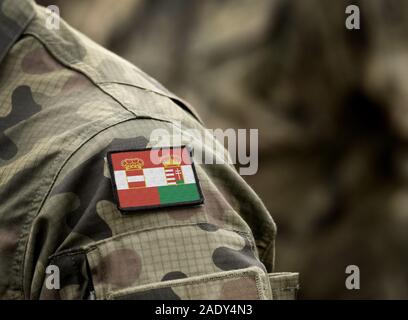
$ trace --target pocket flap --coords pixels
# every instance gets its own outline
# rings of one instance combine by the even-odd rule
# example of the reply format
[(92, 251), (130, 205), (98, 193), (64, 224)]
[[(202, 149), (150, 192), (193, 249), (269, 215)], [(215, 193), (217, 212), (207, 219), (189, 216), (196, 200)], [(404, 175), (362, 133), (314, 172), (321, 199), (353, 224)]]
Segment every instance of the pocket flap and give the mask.
[(267, 276), (259, 267), (252, 267), (244, 269), (215, 273), (206, 275), (196, 276), (176, 280), (166, 281), (120, 290), (112, 293), (108, 295), (107, 299), (138, 300), (200, 300), (204, 299), (209, 300), (260, 300), (271, 299), (271, 294)]

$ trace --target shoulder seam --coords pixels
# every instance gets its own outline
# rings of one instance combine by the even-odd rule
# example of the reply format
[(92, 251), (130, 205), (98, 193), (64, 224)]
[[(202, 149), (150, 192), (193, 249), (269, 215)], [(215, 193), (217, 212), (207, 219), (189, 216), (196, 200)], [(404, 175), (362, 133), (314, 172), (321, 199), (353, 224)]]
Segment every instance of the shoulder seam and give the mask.
[(44, 46), (44, 47), (51, 56), (57, 61), (65, 67), (80, 74), (84, 76), (102, 92), (120, 105), (121, 107), (132, 115), (136, 117), (139, 116), (129, 109), (125, 107), (123, 103), (117, 99), (108, 92), (105, 90), (86, 73), (82, 70), (78, 68), (76, 68), (69, 63), (60, 58), (55, 54), (47, 43), (41, 40), (41, 39), (37, 34), (30, 32), (26, 32), (25, 35), (29, 36), (35, 39)]

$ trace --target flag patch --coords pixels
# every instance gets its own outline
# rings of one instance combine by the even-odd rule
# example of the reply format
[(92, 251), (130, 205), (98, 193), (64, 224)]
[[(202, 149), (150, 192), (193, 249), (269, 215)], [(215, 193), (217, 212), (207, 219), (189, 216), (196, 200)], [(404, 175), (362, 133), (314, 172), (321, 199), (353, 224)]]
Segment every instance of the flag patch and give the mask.
[(174, 147), (119, 151), (110, 151), (107, 155), (111, 176), (113, 190), (118, 207), (122, 211), (132, 211), (144, 209), (175, 206), (200, 204), (203, 203), (203, 198), (193, 161), (190, 149), (185, 146)]

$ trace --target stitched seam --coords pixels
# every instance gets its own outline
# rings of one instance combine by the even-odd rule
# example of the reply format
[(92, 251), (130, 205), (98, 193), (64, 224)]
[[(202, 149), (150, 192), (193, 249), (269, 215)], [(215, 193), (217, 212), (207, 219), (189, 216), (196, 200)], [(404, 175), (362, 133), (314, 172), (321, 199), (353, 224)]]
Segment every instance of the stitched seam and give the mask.
[(28, 31), (24, 33), (25, 35), (33, 37), (43, 45), (54, 59), (60, 63), (65, 67), (78, 73), (84, 76), (102, 92), (106, 95), (108, 96), (116, 102), (125, 110), (135, 116), (138, 116), (134, 112), (127, 108), (115, 97), (106, 91), (100, 86), (98, 84), (92, 77), (82, 70), (78, 68), (77, 68), (57, 55), (53, 50), (51, 45), (50, 45), (46, 42), (38, 35), (32, 31)]
[(157, 288), (180, 287), (186, 286), (194, 284), (206, 284), (204, 283), (219, 281), (237, 278), (241, 279), (244, 278), (255, 278), (255, 282), (257, 290), (258, 297), (263, 297), (263, 291), (265, 287), (262, 283), (260, 272), (264, 272), (257, 267), (251, 267), (253, 268), (242, 269), (226, 272), (213, 273), (210, 275), (203, 275), (191, 277), (184, 279), (169, 281), (159, 282), (155, 282), (150, 284), (139, 286), (132, 288), (123, 289), (116, 292), (112, 292), (105, 296), (109, 299), (120, 296), (133, 293), (143, 292), (143, 291)]

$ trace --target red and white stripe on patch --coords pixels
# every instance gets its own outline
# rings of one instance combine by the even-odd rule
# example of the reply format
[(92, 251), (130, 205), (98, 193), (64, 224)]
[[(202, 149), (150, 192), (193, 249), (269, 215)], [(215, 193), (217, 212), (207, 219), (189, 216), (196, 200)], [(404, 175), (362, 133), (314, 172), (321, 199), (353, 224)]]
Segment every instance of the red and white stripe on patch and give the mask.
[(182, 171), (180, 167), (172, 167), (165, 169), (165, 174), (167, 183), (170, 185), (172, 185), (183, 182), (183, 178)]
[(138, 188), (145, 187), (145, 178), (143, 172), (143, 170), (128, 170), (130, 171), (126, 171), (126, 175), (128, 186), (130, 189), (133, 188)]

